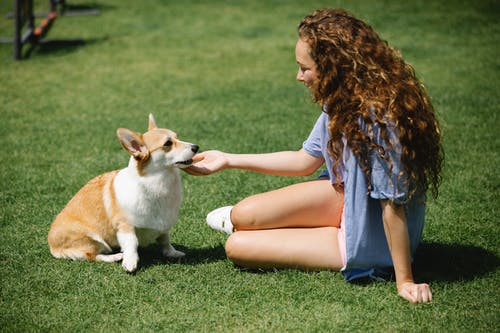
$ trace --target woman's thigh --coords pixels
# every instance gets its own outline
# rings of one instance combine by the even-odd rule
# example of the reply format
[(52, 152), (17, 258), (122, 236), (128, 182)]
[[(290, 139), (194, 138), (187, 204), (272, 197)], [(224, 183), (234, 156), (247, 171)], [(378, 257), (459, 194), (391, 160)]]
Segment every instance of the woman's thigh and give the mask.
[(338, 242), (338, 227), (321, 227), (319, 228), (292, 228), (246, 231), (237, 231), (230, 236), (226, 243), (226, 253), (229, 259), (238, 265), (248, 268), (270, 269), (275, 268), (296, 268), (308, 270), (332, 270), (339, 271), (343, 265)]
[(343, 193), (335, 189), (331, 184), (329, 180), (316, 180), (296, 184), (272, 191), (251, 196), (243, 200), (233, 207), (231, 214), (231, 219), (236, 230), (252, 230), (282, 228), (309, 227), (323, 227), (328, 226), (339, 227), (343, 206)]

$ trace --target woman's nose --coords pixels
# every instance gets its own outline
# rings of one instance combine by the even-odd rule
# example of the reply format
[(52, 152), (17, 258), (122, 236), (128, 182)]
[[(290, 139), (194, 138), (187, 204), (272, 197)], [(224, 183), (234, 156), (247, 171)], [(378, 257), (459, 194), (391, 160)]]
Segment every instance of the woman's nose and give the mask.
[(297, 81), (302, 82), (303, 82), (303, 75), (301, 70), (299, 69), (297, 72), (296, 79)]

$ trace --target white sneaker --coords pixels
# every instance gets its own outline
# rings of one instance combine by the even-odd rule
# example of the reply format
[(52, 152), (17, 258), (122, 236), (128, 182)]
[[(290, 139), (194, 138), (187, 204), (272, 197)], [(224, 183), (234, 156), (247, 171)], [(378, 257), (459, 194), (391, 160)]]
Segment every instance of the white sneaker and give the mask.
[(214, 210), (207, 215), (206, 222), (212, 229), (223, 232), (227, 234), (231, 234), (234, 232), (234, 228), (230, 218), (230, 214), (233, 206), (226, 206)]

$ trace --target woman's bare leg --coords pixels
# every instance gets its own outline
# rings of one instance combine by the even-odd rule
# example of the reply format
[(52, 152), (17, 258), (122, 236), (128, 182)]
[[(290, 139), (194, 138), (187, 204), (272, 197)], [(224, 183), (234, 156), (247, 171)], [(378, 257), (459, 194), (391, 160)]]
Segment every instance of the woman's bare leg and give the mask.
[(320, 180), (297, 184), (273, 191), (252, 196), (240, 202), (232, 209), (231, 219), (237, 231), (228, 238), (226, 245), (226, 252), (229, 258), (237, 264), (249, 268), (281, 268), (324, 269), (339, 270), (343, 266), (337, 237), (343, 206), (343, 193), (334, 189), (328, 180)]
[(332, 185), (329, 180), (317, 180), (296, 184), (272, 191), (254, 195), (243, 200), (233, 207), (231, 214), (231, 220), (236, 230), (255, 230), (294, 227), (319, 227), (330, 226), (339, 227), (343, 206), (343, 192), (335, 189)]
[(321, 227), (319, 228), (292, 228), (245, 231), (239, 231), (232, 234), (228, 239), (225, 247), (228, 258), (236, 264), (248, 268), (259, 268), (263, 269), (280, 268), (295, 268), (307, 270), (331, 270), (338, 271), (343, 267), (343, 263), (338, 244), (338, 227)]

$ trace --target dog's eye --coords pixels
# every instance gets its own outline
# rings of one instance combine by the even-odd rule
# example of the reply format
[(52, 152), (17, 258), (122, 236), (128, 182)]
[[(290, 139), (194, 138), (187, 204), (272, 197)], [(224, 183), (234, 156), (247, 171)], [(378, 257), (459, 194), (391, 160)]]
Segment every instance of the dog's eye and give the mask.
[(169, 147), (173, 145), (173, 142), (171, 140), (167, 140), (164, 145), (165, 147)]

